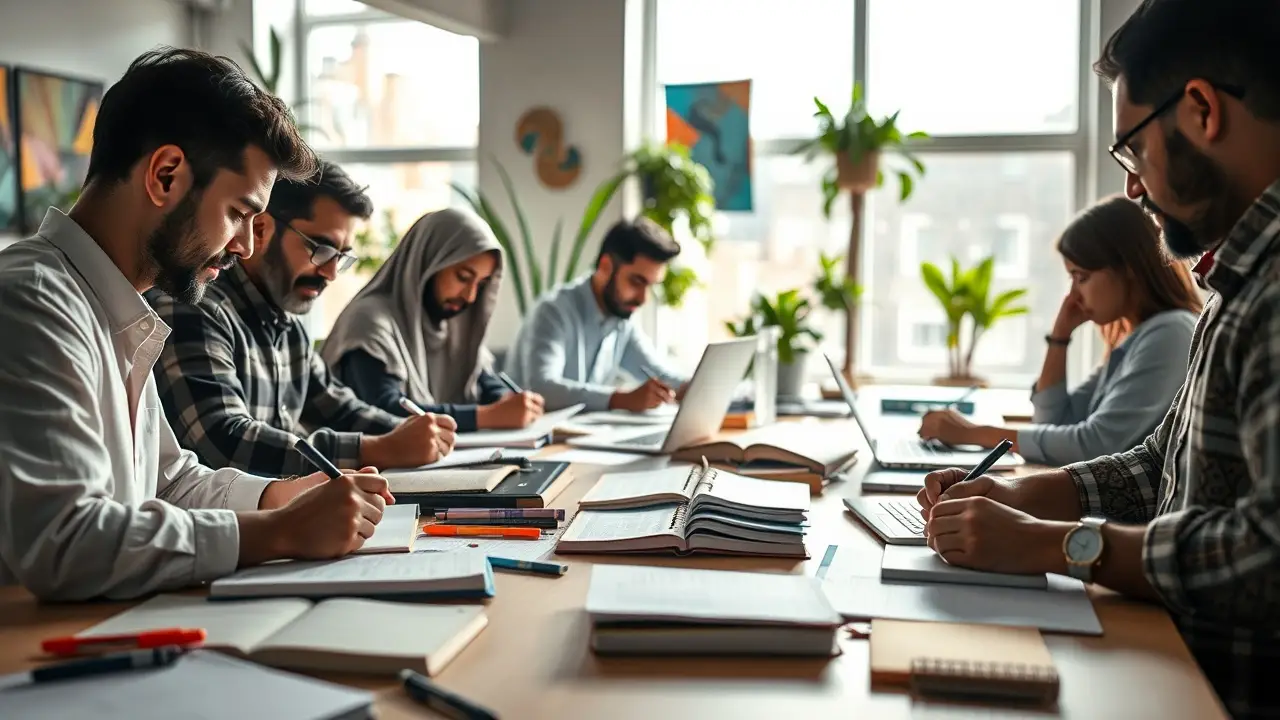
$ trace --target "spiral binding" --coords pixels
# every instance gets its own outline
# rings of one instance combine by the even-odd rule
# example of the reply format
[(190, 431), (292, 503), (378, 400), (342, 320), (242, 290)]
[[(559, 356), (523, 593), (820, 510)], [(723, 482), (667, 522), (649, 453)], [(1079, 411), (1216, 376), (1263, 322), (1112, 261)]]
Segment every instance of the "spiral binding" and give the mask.
[(679, 526), (682, 527), (685, 522), (689, 506), (688, 503), (681, 503), (674, 510), (672, 519), (669, 525), (669, 529), (674, 530)]
[(682, 493), (687, 496), (689, 491), (690, 483), (699, 475), (702, 468), (696, 466), (690, 469), (682, 490)]
[(911, 674), (924, 674), (928, 675), (980, 679), (992, 679), (1031, 682), (1057, 682), (1059, 678), (1055, 668), (1051, 666), (1033, 665), (1022, 663), (974, 662), (963, 660), (932, 658), (914, 658), (911, 663)]

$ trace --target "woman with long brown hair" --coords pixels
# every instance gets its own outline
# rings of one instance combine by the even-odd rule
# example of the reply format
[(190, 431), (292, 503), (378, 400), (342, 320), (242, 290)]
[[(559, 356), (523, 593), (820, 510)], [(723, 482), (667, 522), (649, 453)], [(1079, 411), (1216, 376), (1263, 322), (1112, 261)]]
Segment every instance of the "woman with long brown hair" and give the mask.
[[(1185, 378), (1191, 337), (1203, 302), (1186, 265), (1164, 255), (1156, 226), (1139, 206), (1121, 195), (1106, 198), (1075, 216), (1056, 243), (1072, 285), (1045, 340), (1049, 348), (1033, 392), (1033, 424), (1017, 429), (978, 426), (951, 410), (929, 413), (923, 418), (920, 436), (952, 444), (974, 444), (992, 448), (1004, 438), (1016, 439), (1014, 449), (1034, 464), (1063, 465), (1131, 449), (1153, 431), (1164, 417)], [(1069, 390), (1066, 383), (1067, 352), (1074, 330), (1088, 320), (1098, 326), (1107, 348), (1103, 363), (1084, 381)]]

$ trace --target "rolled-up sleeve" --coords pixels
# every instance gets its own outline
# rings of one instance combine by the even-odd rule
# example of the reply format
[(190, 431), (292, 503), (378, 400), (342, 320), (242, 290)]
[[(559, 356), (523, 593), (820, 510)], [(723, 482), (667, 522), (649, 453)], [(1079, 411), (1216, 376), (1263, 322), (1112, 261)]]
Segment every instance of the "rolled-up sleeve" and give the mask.
[[(134, 597), (154, 591), (192, 585), (228, 573), (236, 567), (239, 551), (238, 521), (233, 508), (256, 504), (266, 481), (199, 467), (190, 455), (182, 453), (161, 419), (162, 475), (157, 481), (162, 497), (131, 505), (113, 499), (113, 484), (132, 481), (132, 477), (118, 477), (117, 467), (133, 458), (112, 458), (103, 430), (118, 419), (105, 416), (96, 389), (121, 380), (106, 371), (101, 351), (89, 333), (99, 321), (83, 302), (69, 302), (67, 294), (26, 286), (0, 290), (0, 334), (8, 344), (0, 359), (0, 424), (6, 435), (6, 450), (0, 466), (0, 557), (3, 573), (46, 600)], [(209, 509), (188, 510), (174, 505), (208, 505)]]

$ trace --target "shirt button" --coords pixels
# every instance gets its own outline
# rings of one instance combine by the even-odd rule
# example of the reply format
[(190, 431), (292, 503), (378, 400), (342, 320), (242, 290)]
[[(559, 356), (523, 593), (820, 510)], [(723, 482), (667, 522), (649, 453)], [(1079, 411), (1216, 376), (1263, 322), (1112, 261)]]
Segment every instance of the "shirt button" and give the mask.
[(289, 413), (289, 409), (287, 405), (281, 404), (279, 410), (282, 416), (287, 416)]

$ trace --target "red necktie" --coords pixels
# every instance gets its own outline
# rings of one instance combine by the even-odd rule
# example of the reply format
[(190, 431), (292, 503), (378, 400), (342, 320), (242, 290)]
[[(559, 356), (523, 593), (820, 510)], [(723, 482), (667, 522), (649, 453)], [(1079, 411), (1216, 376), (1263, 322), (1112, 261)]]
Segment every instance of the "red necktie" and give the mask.
[(1214, 264), (1214, 251), (1209, 251), (1204, 254), (1191, 271), (1203, 279), (1212, 268)]

